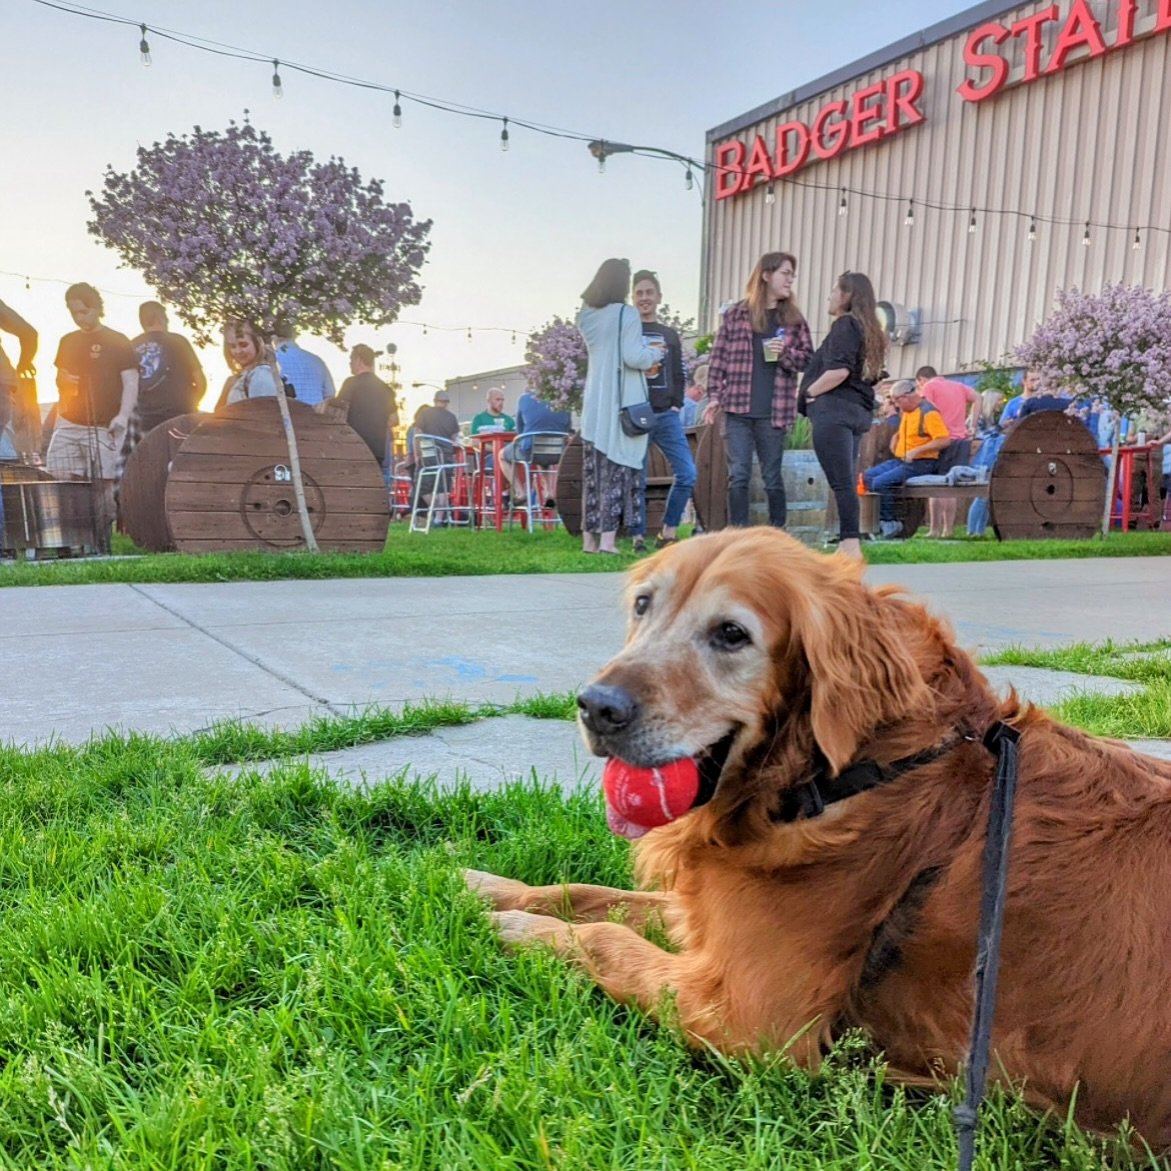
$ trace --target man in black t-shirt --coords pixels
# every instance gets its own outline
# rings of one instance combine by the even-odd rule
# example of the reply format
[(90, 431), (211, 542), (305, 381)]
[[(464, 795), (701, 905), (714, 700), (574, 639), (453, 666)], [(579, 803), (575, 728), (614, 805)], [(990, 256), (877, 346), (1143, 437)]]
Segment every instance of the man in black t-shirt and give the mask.
[(137, 408), (141, 432), (145, 435), (156, 426), (176, 416), (197, 411), (207, 386), (207, 381), (198, 358), (188, 340), (181, 335), (169, 331), (166, 311), (158, 301), (147, 301), (140, 306), (139, 319), (144, 332), (132, 342), (138, 358), (139, 374), (139, 394)]
[(371, 346), (360, 344), (352, 348), (350, 356), (351, 377), (343, 382), (337, 398), (349, 404), (347, 422), (363, 439), (380, 465), (384, 465), (388, 446), (389, 433), (398, 421), (393, 392), (389, 386), (374, 374), (375, 354)]
[(89, 284), (79, 283), (66, 290), (65, 303), (79, 329), (61, 338), (55, 361), (59, 394), (56, 423), (46, 457), (46, 468), (56, 475), (113, 481), (116, 473), (117, 457), (137, 402), (139, 374), (138, 357), (127, 337), (101, 324), (103, 305), (100, 294)]

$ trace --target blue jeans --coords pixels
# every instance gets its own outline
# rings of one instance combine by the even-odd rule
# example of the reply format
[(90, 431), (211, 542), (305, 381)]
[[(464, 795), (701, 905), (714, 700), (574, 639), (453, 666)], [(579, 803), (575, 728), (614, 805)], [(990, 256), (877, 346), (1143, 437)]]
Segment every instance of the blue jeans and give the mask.
[(725, 413), (725, 447), (728, 470), (728, 507), (729, 525), (743, 527), (749, 525), (749, 486), (754, 451), (759, 459), (767, 500), (770, 526), (783, 528), (787, 518), (787, 504), (782, 472), (782, 464), (787, 430), (773, 426), (770, 418), (751, 418), (745, 415)]
[(938, 458), (924, 458), (911, 461), (890, 459), (863, 472), (865, 486), (870, 490), (880, 494), (880, 520), (885, 521), (896, 521), (894, 489), (913, 477), (935, 474), (938, 464)]
[[(696, 479), (696, 468), (682, 424), (680, 411), (671, 409), (654, 413), (654, 426), (648, 435), (649, 441), (660, 448), (670, 465), (675, 478), (668, 495), (662, 524), (664, 528), (676, 528), (680, 522), (685, 508), (692, 494)], [(645, 536), (645, 520), (646, 510), (644, 505), (642, 521), (637, 530), (632, 530), (632, 536)], [(643, 460), (641, 491), (645, 502), (647, 457)]]
[[(967, 517), (967, 531), (970, 536), (983, 536), (986, 530), (989, 516), (988, 497), (978, 497), (972, 500)], [(997, 432), (983, 437), (981, 446), (973, 460), (973, 466), (991, 469), (1005, 440), (1005, 434)]]

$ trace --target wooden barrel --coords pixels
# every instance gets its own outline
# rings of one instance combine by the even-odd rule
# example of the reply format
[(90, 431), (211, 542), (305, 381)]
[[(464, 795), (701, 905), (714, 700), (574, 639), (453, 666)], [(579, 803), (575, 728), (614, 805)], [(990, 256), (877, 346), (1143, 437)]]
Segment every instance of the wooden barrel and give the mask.
[(1095, 442), (1084, 423), (1059, 411), (1042, 411), (1022, 419), (1007, 436), (996, 461), (989, 485), (990, 521), (999, 539), (1088, 538), (1100, 530), (1105, 501), (1106, 469)]
[(198, 412), (177, 416), (155, 427), (142, 438), (129, 457), (119, 489), (119, 517), (122, 527), (138, 547), (153, 552), (166, 552), (174, 549), (174, 541), (168, 524), (165, 503), (165, 489), (171, 463), (184, 442), (202, 422), (210, 417), (205, 413)]
[[(226, 407), (199, 425), (175, 455), (166, 487), (166, 515), (177, 548), (182, 552), (204, 552), (240, 549), (285, 550), (305, 547), (290, 473), (288, 450), (277, 400), (262, 397)], [(297, 438), (307, 506), (318, 545), (324, 551), (382, 551), (389, 521), (388, 495), (380, 466), (354, 429), (293, 401), (289, 405)]]
[[(786, 531), (808, 545), (819, 545), (825, 540), (829, 494), (828, 484), (814, 453), (804, 448), (784, 452), (782, 471), (787, 503)], [(727, 526), (727, 466), (721, 419), (714, 424), (697, 428), (697, 479), (694, 497), (697, 516), (706, 531), (715, 531)], [(749, 486), (749, 524), (767, 525), (769, 521), (766, 495), (758, 463), (755, 459)]]
[[(574, 434), (569, 438), (558, 465), (556, 500), (557, 509), (566, 531), (575, 536), (580, 535), (582, 524), (582, 445), (580, 435)], [(655, 534), (662, 527), (667, 497), (673, 477), (670, 465), (665, 456), (655, 445), (651, 444), (647, 470), (646, 533)]]

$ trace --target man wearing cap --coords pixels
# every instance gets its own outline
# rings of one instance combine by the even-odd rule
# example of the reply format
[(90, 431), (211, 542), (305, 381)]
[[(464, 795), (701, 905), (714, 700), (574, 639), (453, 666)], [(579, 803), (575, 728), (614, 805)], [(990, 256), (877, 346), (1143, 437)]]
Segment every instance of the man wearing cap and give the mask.
[(450, 396), (446, 390), (438, 390), (434, 396), (432, 406), (420, 408), (415, 417), (414, 424), (415, 433), (435, 436), (452, 441), (460, 434), (460, 425), (456, 416), (449, 408)]
[(358, 344), (353, 347), (350, 354), (351, 376), (343, 382), (338, 395), (339, 401), (349, 403), (347, 422), (363, 439), (381, 466), (385, 465), (389, 434), (398, 421), (392, 388), (374, 374), (375, 354), (370, 345)]
[(903, 535), (903, 524), (895, 517), (895, 489), (912, 477), (935, 474), (938, 468), (939, 454), (951, 441), (947, 427), (938, 411), (920, 395), (915, 382), (905, 378), (891, 386), (890, 397), (899, 412), (899, 425), (891, 440), (892, 458), (865, 471), (862, 476), (867, 489), (880, 495), (880, 527), (883, 538), (893, 539)]

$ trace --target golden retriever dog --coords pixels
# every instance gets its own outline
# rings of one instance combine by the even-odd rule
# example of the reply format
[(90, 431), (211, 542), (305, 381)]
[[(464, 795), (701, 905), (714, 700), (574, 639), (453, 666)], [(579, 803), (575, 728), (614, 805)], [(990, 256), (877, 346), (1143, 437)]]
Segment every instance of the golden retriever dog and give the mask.
[[(507, 943), (544, 943), (584, 968), (610, 996), (653, 1014), (668, 1002), (687, 1037), (728, 1052), (785, 1049), (801, 1066), (812, 1067), (843, 1028), (865, 1029), (901, 1079), (923, 1083), (957, 1073), (969, 1046), (986, 824), (997, 761), (981, 736), (1001, 719), (1019, 730), (1019, 766), (991, 1066), (1041, 1108), (1068, 1109), (1087, 1127), (1108, 1131), (1127, 1118), (1156, 1150), (1171, 1147), (1171, 765), (1061, 725), (1031, 706), (997, 697), (944, 623), (892, 588), (868, 589), (855, 562), (814, 554), (778, 530), (754, 529), (709, 534), (666, 549), (633, 569), (627, 593), (629, 628), (625, 647), (579, 696), (583, 733), (593, 753), (647, 769), (689, 757), (697, 760), (711, 798), (639, 838), (634, 847), (639, 892), (573, 884), (541, 887), (470, 870), (467, 884), (494, 904), (496, 928)], [(882, 767), (882, 783), (820, 806), (810, 779), (827, 792), (861, 762)], [(676, 950), (663, 950), (640, 933), (650, 917), (661, 919)]]

